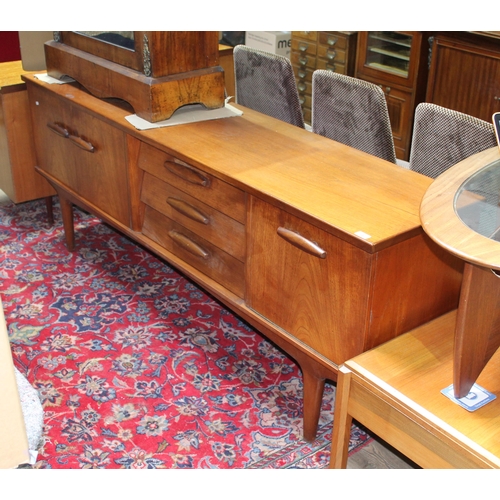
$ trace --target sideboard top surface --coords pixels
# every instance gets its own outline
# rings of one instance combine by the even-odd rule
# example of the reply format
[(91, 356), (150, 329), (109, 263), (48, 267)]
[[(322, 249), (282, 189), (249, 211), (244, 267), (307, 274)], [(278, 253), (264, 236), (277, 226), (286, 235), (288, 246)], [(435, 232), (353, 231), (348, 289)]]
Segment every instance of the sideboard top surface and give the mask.
[(179, 158), (203, 169), (230, 183), (291, 213), (295, 213), (321, 228), (358, 246), (367, 252), (374, 252), (420, 233), (419, 207), (422, 197), (431, 183), (431, 179), (326, 138), (240, 106), (243, 116), (142, 131), (136, 129), (124, 119), (131, 111), (94, 97), (75, 84), (52, 85), (41, 82), (32, 75), (23, 75), (23, 79), (68, 99), (74, 104), (110, 122), (115, 126), (145, 142), (171, 153)]

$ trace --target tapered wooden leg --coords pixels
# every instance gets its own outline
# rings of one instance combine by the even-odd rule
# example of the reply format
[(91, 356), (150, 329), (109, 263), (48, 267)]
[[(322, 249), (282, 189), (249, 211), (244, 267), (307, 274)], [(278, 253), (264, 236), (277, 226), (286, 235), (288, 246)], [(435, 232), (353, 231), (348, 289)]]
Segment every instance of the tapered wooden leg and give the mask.
[(303, 437), (306, 441), (311, 442), (315, 440), (321, 410), (325, 379), (317, 376), (311, 370), (302, 368), (303, 376), (303, 388)]
[(500, 277), (489, 269), (466, 262), (456, 323), (454, 354), (454, 373), (453, 378), (454, 394), (456, 398), (461, 398), (466, 396), (491, 357), (500, 346)]
[(66, 243), (67, 247), (69, 251), (74, 251), (74, 231), (73, 208), (73, 204), (64, 198), (59, 196), (62, 217), (65, 235)]
[(47, 214), (48, 221), (51, 225), (52, 224), (54, 223), (53, 208), (52, 196), (48, 196), (50, 197), (45, 197), (45, 199)]
[(352, 372), (345, 367), (341, 366), (338, 373), (337, 380), (337, 386), (335, 402), (334, 419), (330, 464), (329, 468), (347, 468), (348, 452), (352, 422), (352, 418), (348, 412), (348, 405)]

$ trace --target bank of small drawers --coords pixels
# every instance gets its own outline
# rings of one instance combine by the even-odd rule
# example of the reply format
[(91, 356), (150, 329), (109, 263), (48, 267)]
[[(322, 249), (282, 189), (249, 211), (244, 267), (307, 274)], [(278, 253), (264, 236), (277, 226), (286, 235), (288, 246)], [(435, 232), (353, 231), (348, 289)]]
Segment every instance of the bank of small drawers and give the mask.
[(220, 283), (239, 296), (243, 298), (245, 247), (245, 195), (242, 191), (183, 161), (148, 145), (142, 143), (138, 166), (145, 171), (140, 200), (146, 205), (142, 233), (147, 236), (197, 269)]
[(331, 31), (325, 32), (309, 31), (292, 31), (291, 61), (293, 66), (305, 121), (311, 124), (312, 73), (317, 69), (325, 69), (352, 76), (354, 75), (357, 37), (357, 32), (347, 32)]

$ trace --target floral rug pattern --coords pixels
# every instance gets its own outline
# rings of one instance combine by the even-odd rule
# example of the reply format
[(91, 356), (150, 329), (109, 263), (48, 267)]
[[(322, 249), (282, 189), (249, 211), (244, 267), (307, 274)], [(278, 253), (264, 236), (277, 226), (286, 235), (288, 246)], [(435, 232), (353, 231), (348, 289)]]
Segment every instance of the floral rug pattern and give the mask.
[[(43, 200), (16, 205), (9, 203), (0, 206), (0, 289), (15, 365), (39, 392), (44, 409), (44, 438), (34, 468), (321, 468), (328, 467), (335, 392), (334, 385), (326, 384), (318, 435), (314, 444), (302, 441), (302, 383), (300, 371), (291, 359), (171, 267), (90, 215), (75, 208), (76, 249), (72, 254), (66, 250), (57, 202), (54, 208), (56, 223), (52, 226), (48, 224)], [(354, 426), (350, 450), (361, 448), (371, 437)]]

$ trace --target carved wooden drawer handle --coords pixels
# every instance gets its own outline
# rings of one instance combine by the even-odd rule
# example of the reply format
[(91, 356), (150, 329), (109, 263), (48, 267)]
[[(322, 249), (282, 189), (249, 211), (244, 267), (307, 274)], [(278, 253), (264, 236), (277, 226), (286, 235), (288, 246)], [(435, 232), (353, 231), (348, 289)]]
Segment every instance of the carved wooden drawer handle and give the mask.
[(69, 137), (69, 133), (67, 129), (65, 127), (58, 123), (47, 123), (47, 127), (51, 130), (58, 135), (62, 137), (67, 138)]
[(195, 169), (189, 165), (179, 160), (174, 159), (173, 161), (167, 160), (164, 164), (167, 169), (175, 175), (193, 184), (200, 185), (207, 188), (210, 184), (210, 179), (201, 172)]
[(207, 260), (210, 254), (186, 236), (174, 230), (170, 230), (168, 234), (175, 242), (194, 255), (200, 257)]
[(299, 234), (293, 231), (286, 229), (282, 227), (278, 227), (277, 234), (285, 240), (296, 247), (312, 255), (320, 258), (325, 259), (328, 253), (320, 247), (315, 243), (305, 238)]
[(93, 153), (95, 150), (94, 146), (89, 142), (85, 140), (80, 137), (72, 135), (67, 136), (75, 145), (88, 152)]
[(178, 212), (195, 221), (203, 224), (208, 225), (210, 220), (207, 216), (188, 203), (182, 200), (172, 197), (167, 198), (167, 203)]

